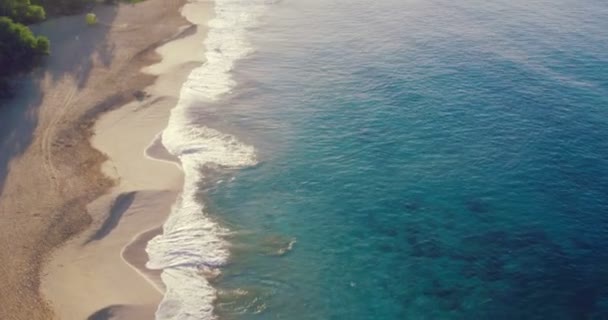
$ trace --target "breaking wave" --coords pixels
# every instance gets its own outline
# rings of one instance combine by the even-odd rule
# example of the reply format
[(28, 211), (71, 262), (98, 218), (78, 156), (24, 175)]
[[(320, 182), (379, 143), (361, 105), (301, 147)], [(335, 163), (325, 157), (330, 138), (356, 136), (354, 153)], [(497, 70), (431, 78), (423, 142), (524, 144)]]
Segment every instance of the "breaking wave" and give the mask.
[(156, 312), (156, 319), (187, 320), (214, 319), (213, 304), (217, 295), (216, 291), (209, 283), (206, 276), (219, 272), (218, 268), (227, 262), (229, 254), (224, 236), (228, 232), (206, 214), (204, 204), (197, 199), (198, 186), (205, 180), (205, 168), (223, 167), (236, 168), (254, 165), (256, 161), (254, 148), (242, 143), (235, 137), (204, 126), (196, 121), (193, 114), (208, 103), (217, 100), (236, 86), (231, 74), (236, 62), (253, 52), (247, 37), (247, 30), (255, 25), (267, 4), (263, 1), (215, 0), (215, 18), (210, 21), (208, 34), (204, 44), (207, 49), (204, 64), (193, 70), (181, 89), (179, 101), (172, 111), (167, 127), (161, 135), (162, 143), (170, 153), (179, 158), (185, 176), (183, 190), (163, 228), (163, 233), (150, 241), (146, 249), (149, 256), (148, 268), (162, 270), (162, 279), (166, 286), (165, 295)]

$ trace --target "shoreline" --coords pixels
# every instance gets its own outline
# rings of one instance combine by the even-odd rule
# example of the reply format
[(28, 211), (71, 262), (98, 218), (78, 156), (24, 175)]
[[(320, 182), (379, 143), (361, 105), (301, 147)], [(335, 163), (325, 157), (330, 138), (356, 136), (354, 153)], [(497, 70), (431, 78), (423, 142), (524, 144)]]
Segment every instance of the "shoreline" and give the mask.
[[(79, 280), (68, 272), (59, 287), (48, 289), (48, 279), (52, 279), (49, 268), (67, 269), (90, 257), (84, 255), (69, 264), (55, 263), (64, 250), (91, 234), (101, 220), (94, 210), (110, 211), (112, 200), (106, 194), (117, 183), (102, 172), (102, 165), (108, 157), (93, 147), (89, 139), (94, 136), (94, 124), (110, 110), (137, 100), (137, 92), (157, 82), (158, 75), (140, 72), (143, 68), (160, 62), (156, 49), (171, 41), (187, 35), (189, 22), (179, 13), (186, 0), (149, 0), (136, 4), (98, 5), (94, 9), (100, 23), (92, 28), (84, 25), (84, 14), (51, 19), (33, 28), (39, 34), (48, 36), (53, 43), (53, 53), (42, 67), (26, 78), (15, 99), (8, 102), (0, 122), (5, 138), (0, 145), (0, 224), (0, 259), (4, 262), (0, 269), (0, 319), (77, 319), (106, 316), (118, 310), (126, 318), (153, 318), (150, 306), (139, 304), (131, 309), (120, 303), (95, 309), (96, 302), (90, 296), (103, 288), (116, 291), (111, 285), (130, 281), (145, 282), (137, 275), (113, 282), (99, 283), (100, 287), (90, 287), (76, 294), (76, 299), (57, 304), (62, 294), (69, 291)], [(133, 273), (133, 268), (123, 261), (121, 249), (111, 253), (112, 267)], [(107, 239), (120, 228), (127, 230), (119, 220), (108, 235), (88, 246), (110, 247), (118, 242)], [(150, 289), (145, 298), (150, 301), (160, 300), (160, 293), (155, 289)], [(171, 198), (171, 192), (164, 192), (160, 198)], [(134, 230), (128, 241), (142, 230)], [(143, 193), (134, 198), (143, 198), (150, 195)], [(89, 275), (92, 270), (78, 270)]]
[[(159, 62), (142, 68), (139, 72), (156, 77), (154, 83), (143, 89), (145, 98), (133, 101), (102, 115), (94, 124), (94, 134), (91, 140), (92, 146), (107, 156), (107, 160), (102, 166), (102, 172), (118, 182), (109, 192), (89, 205), (88, 209), (94, 221), (88, 231), (77, 237), (58, 250), (47, 267), (42, 290), (63, 319), (78, 319), (100, 313), (113, 315), (113, 319), (152, 318), (157, 306), (161, 300), (164, 288), (159, 271), (144, 268), (148, 258), (145, 249), (148, 239), (156, 234), (170, 212), (183, 183), (183, 173), (172, 159), (163, 157), (156, 159), (153, 155), (167, 153), (158, 142), (158, 135), (166, 127), (170, 111), (176, 104), (182, 84), (195, 64), (203, 64), (204, 49), (202, 45), (207, 32), (206, 25), (212, 12), (212, 1), (196, 3), (188, 3), (179, 11), (191, 24), (180, 31), (179, 35), (157, 47), (155, 51), (161, 58)], [(112, 230), (100, 239), (82, 246), (82, 241), (95, 229), (102, 230), (109, 219), (115, 219)], [(99, 292), (90, 293), (88, 306), (74, 304), (77, 294), (93, 288)], [(118, 205), (120, 198), (130, 197), (128, 204)], [(67, 281), (74, 287), (70, 291), (64, 290)], [(197, 14), (184, 14), (184, 9)], [(77, 260), (68, 269), (66, 264)]]

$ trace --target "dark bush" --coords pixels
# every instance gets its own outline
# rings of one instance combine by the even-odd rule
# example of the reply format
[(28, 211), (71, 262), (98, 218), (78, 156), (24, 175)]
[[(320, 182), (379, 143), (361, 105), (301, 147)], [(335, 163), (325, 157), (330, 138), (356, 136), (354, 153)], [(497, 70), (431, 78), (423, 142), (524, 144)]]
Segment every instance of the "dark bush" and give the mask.
[(47, 38), (34, 36), (30, 29), (22, 24), (13, 22), (10, 18), (4, 17), (0, 17), (0, 77), (3, 77), (30, 70), (39, 60), (40, 56), (48, 55), (50, 51), (50, 44)]

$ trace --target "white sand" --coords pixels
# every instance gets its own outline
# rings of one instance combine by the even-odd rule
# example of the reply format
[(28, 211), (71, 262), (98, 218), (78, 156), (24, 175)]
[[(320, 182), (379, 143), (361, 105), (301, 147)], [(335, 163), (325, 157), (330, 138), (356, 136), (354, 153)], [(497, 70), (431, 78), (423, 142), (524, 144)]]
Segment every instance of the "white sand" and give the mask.
[[(131, 257), (123, 258), (123, 250), (140, 234), (160, 226), (166, 218), (182, 184), (182, 175), (177, 164), (167, 161), (154, 160), (146, 156), (145, 150), (166, 125), (170, 110), (175, 106), (181, 85), (192, 68), (202, 63), (207, 22), (212, 14), (212, 2), (189, 4), (184, 7), (185, 17), (198, 26), (184, 30), (184, 36), (166, 44), (156, 50), (163, 57), (160, 63), (147, 67), (143, 71), (158, 76), (155, 84), (144, 90), (148, 95), (145, 99), (128, 104), (101, 117), (95, 125), (95, 135), (92, 141), (93, 146), (107, 155), (109, 159), (104, 165), (103, 171), (120, 182), (112, 191), (89, 205), (89, 211), (94, 220), (91, 229), (59, 249), (46, 269), (42, 289), (61, 319), (85, 319), (94, 314), (110, 314), (119, 319), (144, 319), (150, 317), (162, 297), (162, 285), (152, 272), (148, 277), (136, 262), (134, 266), (125, 261), (143, 261), (145, 241), (140, 241), (129, 247), (128, 253)], [(117, 197), (122, 194), (128, 199), (115, 204)], [(97, 233), (103, 235), (83, 245)]]

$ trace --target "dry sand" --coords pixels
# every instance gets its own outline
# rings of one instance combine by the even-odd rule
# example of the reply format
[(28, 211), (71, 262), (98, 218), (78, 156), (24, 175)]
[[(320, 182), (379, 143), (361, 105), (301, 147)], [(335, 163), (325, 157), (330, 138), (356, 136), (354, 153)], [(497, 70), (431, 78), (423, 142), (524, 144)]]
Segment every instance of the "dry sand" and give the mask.
[[(162, 58), (161, 62), (144, 68), (144, 72), (157, 76), (155, 83), (144, 89), (145, 98), (134, 101), (101, 116), (94, 126), (93, 146), (109, 157), (103, 166), (104, 173), (119, 182), (111, 192), (90, 204), (88, 210), (94, 221), (88, 231), (70, 241), (56, 252), (47, 267), (42, 287), (44, 292), (62, 320), (83, 319), (96, 315), (101, 319), (109, 312), (116, 319), (133, 319), (133, 311), (150, 319), (162, 296), (163, 286), (157, 272), (144, 269), (147, 258), (144, 248), (150, 238), (166, 218), (182, 184), (182, 175), (178, 164), (170, 161), (152, 159), (144, 152), (166, 126), (170, 111), (176, 104), (181, 86), (193, 67), (202, 63), (207, 22), (212, 11), (211, 3), (186, 4), (184, 11), (198, 14), (187, 14), (190, 21), (197, 24), (184, 30), (180, 37), (165, 44), (156, 50)], [(80, 298), (83, 292), (87, 293), (86, 304)]]
[[(85, 27), (83, 15), (46, 21), (39, 29), (51, 38), (54, 53), (45, 67), (23, 84), (24, 88), (0, 122), (0, 130), (3, 140), (0, 145), (0, 287), (0, 319), (152, 319), (155, 306), (161, 297), (162, 287), (152, 273), (146, 279), (138, 269), (126, 263), (123, 254), (137, 267), (144, 260), (141, 237), (123, 253), (124, 248), (141, 233), (157, 227), (162, 223), (181, 184), (181, 175), (174, 163), (146, 159), (144, 149), (166, 124), (169, 109), (174, 105), (181, 82), (195, 61), (196, 50), (179, 50), (193, 47), (193, 41), (202, 41), (205, 30), (190, 28), (178, 12), (183, 0), (148, 0), (139, 4), (96, 8), (101, 25)], [(147, 70), (150, 74), (139, 73), (142, 68), (158, 61), (159, 56), (153, 50), (171, 38), (179, 39), (158, 49), (166, 61)], [(102, 113), (126, 103), (124, 107), (103, 116), (95, 126), (94, 144), (101, 152), (91, 148), (90, 141), (94, 120)], [(67, 241), (53, 256), (44, 270), (43, 285), (39, 272), (52, 250)], [(141, 101), (134, 101), (134, 92), (152, 85), (145, 90), (152, 95)], [(198, 9), (210, 14), (210, 3)]]

